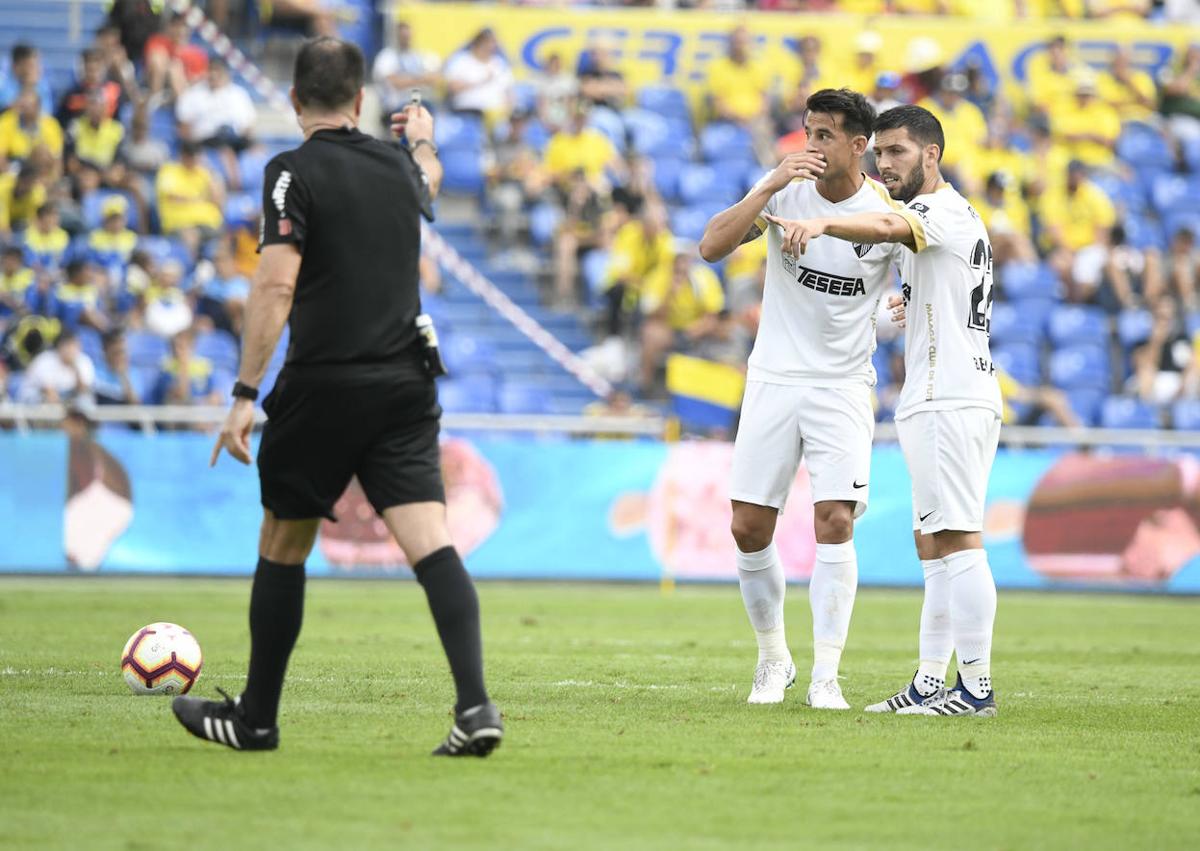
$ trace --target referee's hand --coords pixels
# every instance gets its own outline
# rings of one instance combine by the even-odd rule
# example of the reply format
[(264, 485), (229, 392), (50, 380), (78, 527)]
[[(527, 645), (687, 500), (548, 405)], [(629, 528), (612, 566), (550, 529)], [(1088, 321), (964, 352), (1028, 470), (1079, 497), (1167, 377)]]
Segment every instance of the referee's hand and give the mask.
[(210, 467), (215, 466), (223, 447), (234, 458), (247, 466), (251, 461), (249, 441), (255, 417), (254, 403), (247, 399), (239, 399), (235, 400), (223, 425), (213, 450), (210, 461)]
[(421, 139), (432, 142), (434, 138), (434, 128), (433, 117), (425, 107), (410, 104), (402, 110), (391, 115), (391, 131), (398, 138), (406, 138), (410, 145)]

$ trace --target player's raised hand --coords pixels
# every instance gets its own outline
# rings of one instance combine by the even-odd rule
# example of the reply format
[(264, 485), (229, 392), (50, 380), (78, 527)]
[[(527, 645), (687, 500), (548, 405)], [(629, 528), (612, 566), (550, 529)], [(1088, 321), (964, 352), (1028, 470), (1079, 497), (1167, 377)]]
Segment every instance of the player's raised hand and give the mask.
[(795, 179), (804, 179), (815, 180), (825, 171), (825, 162), (823, 157), (818, 153), (803, 151), (787, 155), (771, 173), (768, 177), (767, 185), (774, 192), (780, 191)]
[(887, 307), (891, 312), (891, 322), (901, 328), (906, 328), (906, 310), (904, 300), (901, 295), (892, 295), (888, 297)]
[(246, 399), (236, 399), (223, 425), (211, 455), (210, 467), (215, 465), (223, 448), (227, 450), (231, 456), (240, 462), (248, 465), (251, 461), (249, 440), (255, 417), (254, 403)]
[(797, 258), (806, 252), (809, 242), (825, 233), (826, 227), (822, 221), (814, 219), (806, 220), (792, 220), (784, 219), (768, 214), (764, 214), (764, 218), (769, 222), (779, 226), (783, 232), (782, 247), (783, 252)]

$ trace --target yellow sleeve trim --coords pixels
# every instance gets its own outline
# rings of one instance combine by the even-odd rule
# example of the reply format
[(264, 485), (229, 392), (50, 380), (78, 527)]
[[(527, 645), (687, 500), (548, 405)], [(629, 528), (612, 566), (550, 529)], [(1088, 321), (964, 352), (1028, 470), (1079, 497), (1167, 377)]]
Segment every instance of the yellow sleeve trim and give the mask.
[(864, 176), (866, 181), (870, 186), (889, 207), (894, 210), (902, 210), (904, 205), (892, 198), (883, 184), (869, 177)]
[(897, 215), (904, 219), (909, 225), (913, 233), (915, 248), (915, 252), (919, 253), (927, 247), (927, 242), (923, 224), (918, 216), (906, 208), (900, 208), (895, 211)]
[(754, 226), (758, 228), (761, 233), (765, 234), (769, 228), (769, 224), (766, 219), (759, 215), (754, 222)]

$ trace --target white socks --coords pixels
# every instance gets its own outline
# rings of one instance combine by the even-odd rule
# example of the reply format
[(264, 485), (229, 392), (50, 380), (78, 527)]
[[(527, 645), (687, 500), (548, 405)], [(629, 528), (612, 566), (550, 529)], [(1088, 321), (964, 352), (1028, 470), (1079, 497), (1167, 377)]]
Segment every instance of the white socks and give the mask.
[(737, 549), (736, 560), (741, 591), (746, 610), (757, 637), (759, 652), (758, 663), (771, 662), (791, 662), (791, 656), (787, 647), (784, 627), (783, 608), (786, 586), (783, 568), (779, 560), (775, 543), (758, 552), (746, 554)]
[(973, 696), (981, 699), (991, 693), (990, 662), (993, 627), (997, 603), (996, 589), (984, 549), (973, 549), (954, 553), (944, 558), (949, 578), (950, 610), (954, 644), (958, 659), (958, 669), (964, 685)]
[(920, 662), (914, 681), (915, 689), (924, 697), (929, 697), (945, 686), (946, 671), (953, 649), (953, 635), (951, 627), (950, 592), (950, 581), (947, 567), (943, 559), (921, 560), (924, 576), (925, 590), (920, 622), (919, 648)]
[(837, 679), (840, 660), (845, 645), (857, 587), (857, 560), (853, 540), (837, 544), (816, 543), (816, 560), (809, 588), (809, 593), (813, 622), (814, 663), (812, 670), (812, 681)]

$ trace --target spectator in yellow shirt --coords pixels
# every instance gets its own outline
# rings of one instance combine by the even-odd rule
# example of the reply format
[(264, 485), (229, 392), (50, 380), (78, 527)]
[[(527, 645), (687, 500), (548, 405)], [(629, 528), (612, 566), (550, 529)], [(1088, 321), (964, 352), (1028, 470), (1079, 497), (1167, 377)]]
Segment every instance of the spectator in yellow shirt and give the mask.
[(972, 168), (967, 183), (969, 192), (982, 192), (989, 177), (997, 173), (1003, 174), (1010, 189), (1016, 189), (1028, 168), (1028, 155), (1014, 149), (1011, 143), (1009, 121), (1001, 116), (993, 116), (988, 123), (987, 135), (983, 143), (974, 153), (971, 164)]
[(34, 271), (26, 266), (23, 249), (17, 245), (8, 245), (0, 255), (0, 332), (2, 332), (13, 316), (20, 316), (28, 312), (26, 302), (28, 291), (35, 281)]
[(694, 245), (676, 244), (673, 260), (669, 266), (659, 268), (644, 282), (641, 306), (644, 317), (641, 336), (642, 347), (640, 377), (642, 390), (648, 390), (654, 387), (657, 374), (671, 349), (686, 350), (701, 343), (719, 331), (721, 313), (725, 304), (720, 281), (710, 267), (696, 261)]
[(223, 191), (218, 181), (199, 160), (199, 147), (196, 143), (186, 142), (181, 145), (179, 162), (165, 163), (159, 170), (156, 181), (159, 215), (163, 233), (171, 235), (179, 235), (195, 247), (204, 232), (211, 232), (221, 227), (223, 220)]
[(1010, 177), (1003, 172), (993, 172), (987, 179), (984, 194), (973, 199), (972, 203), (988, 231), (994, 251), (994, 264), (999, 267), (1010, 261), (1035, 262), (1037, 258), (1030, 237), (1029, 211)]
[(1069, 164), (1065, 189), (1047, 194), (1041, 209), (1041, 216), (1051, 254), (1050, 261), (1067, 285), (1069, 301), (1088, 302), (1093, 298), (1100, 285), (1102, 273), (1108, 258), (1111, 231), (1116, 221), (1116, 212), (1113, 203), (1099, 187), (1087, 179), (1087, 166), (1075, 159)]
[(1061, 102), (1070, 100), (1075, 90), (1075, 81), (1072, 75), (1078, 66), (1072, 55), (1070, 47), (1065, 36), (1057, 35), (1047, 45), (1045, 56), (1034, 56), (1028, 64), (1028, 93), (1032, 105), (1043, 112), (1052, 114)]
[(47, 153), (56, 160), (61, 157), (63, 149), (63, 135), (61, 127), (52, 116), (44, 112), (39, 95), (34, 88), (26, 88), (21, 91), (12, 107), (0, 116), (0, 160), (26, 160), (39, 148), (44, 148)]
[(23, 229), (31, 223), (38, 208), (46, 201), (46, 188), (38, 169), (27, 163), (16, 174), (9, 172), (0, 173), (0, 237), (7, 237), (14, 229), (19, 230)]
[(656, 201), (648, 201), (643, 208), (642, 214), (623, 225), (617, 232), (611, 244), (604, 280), (605, 297), (608, 308), (607, 332), (609, 336), (620, 336), (624, 330), (626, 317), (637, 308), (644, 282), (652, 278), (659, 270), (668, 268), (674, 256), (674, 239), (668, 227), (666, 207)]
[(751, 35), (745, 27), (739, 26), (729, 33), (727, 55), (712, 62), (709, 68), (704, 94), (709, 100), (713, 119), (748, 124), (766, 113), (771, 82), (771, 74), (764, 64), (751, 59)]
[(87, 163), (103, 173), (110, 168), (116, 159), (118, 150), (125, 136), (125, 130), (120, 122), (108, 116), (108, 100), (103, 90), (98, 90), (88, 95), (84, 114), (73, 121), (69, 131), (76, 170), (80, 162)]
[(1063, 146), (1071, 159), (1080, 161), (1089, 166), (1108, 166), (1114, 159), (1113, 147), (1121, 131), (1120, 119), (1115, 109), (1098, 97), (1097, 81), (1094, 73), (1087, 71), (1076, 75), (1075, 98), (1060, 104), (1051, 116), (1051, 127), (1056, 144)]
[(953, 140), (947, 147), (942, 160), (943, 167), (953, 170), (960, 177), (971, 175), (971, 165), (977, 150), (985, 143), (988, 135), (987, 124), (980, 109), (964, 97), (968, 84), (966, 76), (958, 72), (945, 76), (938, 91), (918, 104), (927, 109), (941, 122), (947, 140)]
[(25, 231), (24, 242), (27, 253), (33, 261), (34, 266), (40, 270), (54, 270), (60, 267), (70, 243), (69, 233), (60, 226), (60, 214), (56, 205), (48, 201), (38, 208), (33, 224)]
[(1098, 77), (1098, 88), (1101, 99), (1114, 108), (1122, 122), (1134, 121), (1147, 122), (1154, 120), (1157, 105), (1157, 91), (1154, 81), (1148, 73), (1133, 66), (1130, 48), (1125, 45), (1119, 45), (1113, 57), (1109, 70)]
[(874, 90), (881, 69), (878, 63), (878, 56), (883, 46), (883, 38), (874, 30), (863, 30), (854, 39), (854, 58), (853, 65), (845, 71), (845, 85), (855, 91), (867, 94)]
[(611, 141), (604, 133), (587, 125), (588, 110), (584, 103), (577, 102), (572, 111), (568, 125), (553, 136), (548, 142), (544, 156), (544, 167), (554, 181), (564, 192), (568, 191), (572, 182), (582, 176), (594, 190), (599, 191), (606, 187), (605, 174), (607, 169), (619, 166), (618, 152)]

